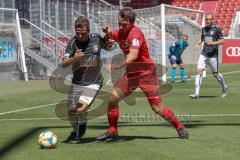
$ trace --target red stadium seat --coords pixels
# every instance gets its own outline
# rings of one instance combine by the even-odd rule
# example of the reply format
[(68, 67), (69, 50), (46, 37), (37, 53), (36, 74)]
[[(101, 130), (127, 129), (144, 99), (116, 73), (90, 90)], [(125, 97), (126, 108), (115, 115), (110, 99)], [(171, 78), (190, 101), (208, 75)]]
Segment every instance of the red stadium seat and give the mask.
[(218, 6), (217, 5), (216, 10), (221, 10), (222, 8), (222, 6)]
[(176, 3), (175, 1), (176, 4), (174, 5), (179, 6), (181, 4), (178, 0)]
[(239, 11), (240, 9), (240, 5), (238, 5), (235, 7), (235, 11)]
[(225, 15), (225, 13), (226, 15), (228, 11), (226, 10), (222, 10), (221, 13), (224, 17)]
[(216, 5), (222, 7), (223, 5), (223, 3), (222, 2), (218, 2), (218, 5)]
[(226, 24), (227, 24), (231, 23), (232, 19), (230, 18), (228, 18), (225, 20)]
[(193, 7), (195, 9), (199, 9), (200, 5), (198, 4), (194, 4)]
[(229, 30), (228, 29), (224, 29), (223, 32), (225, 36), (227, 36), (229, 32)]
[(232, 19), (232, 14), (226, 13), (225, 16), (226, 19)]
[(217, 10), (216, 9), (215, 14), (221, 14), (221, 10)]
[(231, 25), (224, 25), (224, 29), (225, 29), (229, 30)]
[(215, 14), (214, 17), (215, 19), (219, 19), (220, 17), (220, 15), (219, 14)]
[(229, 7), (229, 11), (234, 11), (235, 7), (236, 6), (232, 5)]
[(190, 4), (187, 4), (188, 9), (189, 8), (193, 8), (193, 4), (192, 3), (188, 3)]
[(228, 10), (228, 6), (223, 6), (222, 9), (223, 11), (227, 11)]
[(224, 23), (225, 19), (224, 21), (224, 18), (219, 17), (221, 18), (219, 19), (220, 23)]

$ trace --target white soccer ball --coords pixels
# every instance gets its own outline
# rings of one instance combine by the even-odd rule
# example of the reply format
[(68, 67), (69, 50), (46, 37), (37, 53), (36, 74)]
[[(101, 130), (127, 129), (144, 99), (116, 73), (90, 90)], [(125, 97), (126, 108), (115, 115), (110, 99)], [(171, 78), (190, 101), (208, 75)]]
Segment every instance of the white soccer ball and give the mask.
[(44, 132), (40, 133), (38, 140), (40, 147), (43, 148), (49, 149), (56, 148), (57, 142), (57, 135), (51, 131), (42, 131)]

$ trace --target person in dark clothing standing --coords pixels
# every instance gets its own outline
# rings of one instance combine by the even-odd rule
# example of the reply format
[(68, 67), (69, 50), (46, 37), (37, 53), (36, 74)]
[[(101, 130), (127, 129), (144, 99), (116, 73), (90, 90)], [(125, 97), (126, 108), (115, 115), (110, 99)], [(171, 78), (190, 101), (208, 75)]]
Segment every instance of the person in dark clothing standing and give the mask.
[(181, 82), (185, 82), (185, 67), (183, 63), (182, 57), (181, 57), (184, 51), (189, 45), (187, 39), (188, 41), (188, 35), (184, 34), (182, 34), (180, 38), (179, 38), (177, 42), (173, 43), (169, 48), (169, 53), (168, 57), (171, 64), (172, 69), (171, 70), (171, 83), (173, 83), (175, 82), (175, 78), (176, 68), (178, 64), (180, 68), (180, 72)]
[(94, 100), (96, 95), (101, 87), (102, 83), (101, 68), (100, 53), (101, 49), (107, 46), (108, 40), (106, 37), (102, 38), (99, 34), (95, 34), (90, 33), (90, 24), (88, 18), (81, 16), (76, 19), (75, 24), (75, 30), (76, 34), (69, 42), (66, 49), (63, 61), (61, 64), (62, 67), (66, 67), (72, 65), (73, 78), (68, 97), (68, 118), (73, 128), (73, 130), (70, 134), (66, 141), (76, 140), (80, 138), (85, 134), (87, 121), (87, 111), (90, 106)]
[(218, 46), (223, 44), (224, 41), (223, 36), (222, 29), (218, 26), (213, 24), (213, 15), (210, 14), (206, 15), (206, 26), (202, 28), (202, 35), (200, 40), (196, 43), (195, 48), (197, 49), (204, 41), (204, 44), (202, 52), (198, 60), (197, 69), (197, 74), (195, 80), (195, 93), (189, 96), (194, 99), (199, 98), (200, 87), (202, 82), (203, 72), (205, 68), (209, 65), (212, 71), (213, 76), (218, 80), (222, 87), (222, 97), (226, 97), (228, 92), (228, 87), (222, 75), (222, 74), (219, 73), (218, 68)]

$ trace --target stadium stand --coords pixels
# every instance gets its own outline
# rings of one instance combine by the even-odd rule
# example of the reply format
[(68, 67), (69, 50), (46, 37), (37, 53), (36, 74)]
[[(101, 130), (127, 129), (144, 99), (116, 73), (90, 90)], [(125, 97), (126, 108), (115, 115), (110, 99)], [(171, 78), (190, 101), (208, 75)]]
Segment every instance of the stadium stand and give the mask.
[(229, 32), (233, 17), (237, 14), (235, 13), (240, 10), (240, 0), (219, 0), (215, 11), (215, 19), (218, 23), (223, 29), (225, 37), (226, 36), (228, 36)]

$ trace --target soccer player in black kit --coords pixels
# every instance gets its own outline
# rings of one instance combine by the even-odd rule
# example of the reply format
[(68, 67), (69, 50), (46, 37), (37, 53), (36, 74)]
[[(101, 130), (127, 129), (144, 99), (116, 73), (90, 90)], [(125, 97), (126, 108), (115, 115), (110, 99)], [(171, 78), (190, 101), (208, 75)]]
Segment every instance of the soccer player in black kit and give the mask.
[(65, 53), (63, 61), (61, 64), (62, 67), (66, 67), (72, 65), (73, 76), (71, 85), (68, 97), (68, 118), (73, 128), (73, 130), (68, 137), (65, 142), (68, 142), (72, 140), (77, 140), (85, 134), (86, 129), (87, 117), (86, 119), (88, 109), (92, 103), (102, 84), (100, 52), (102, 48), (106, 47), (109, 41), (106, 37), (102, 38), (99, 34), (90, 34), (90, 24), (88, 19), (82, 15), (76, 19), (75, 24), (75, 30), (76, 34), (68, 43)]
[(223, 44), (224, 41), (223, 36), (222, 29), (218, 26), (213, 24), (213, 16), (212, 14), (208, 14), (207, 16), (206, 14), (206, 26), (202, 28), (202, 35), (200, 40), (196, 42), (195, 48), (198, 49), (200, 45), (204, 42), (204, 44), (202, 52), (198, 60), (197, 69), (197, 74), (195, 80), (195, 93), (189, 96), (194, 99), (199, 98), (199, 94), (202, 81), (202, 77), (204, 69), (209, 65), (212, 71), (213, 76), (218, 80), (222, 87), (222, 97), (226, 97), (228, 92), (228, 87), (222, 75), (222, 74), (219, 73), (218, 68), (218, 46)]

